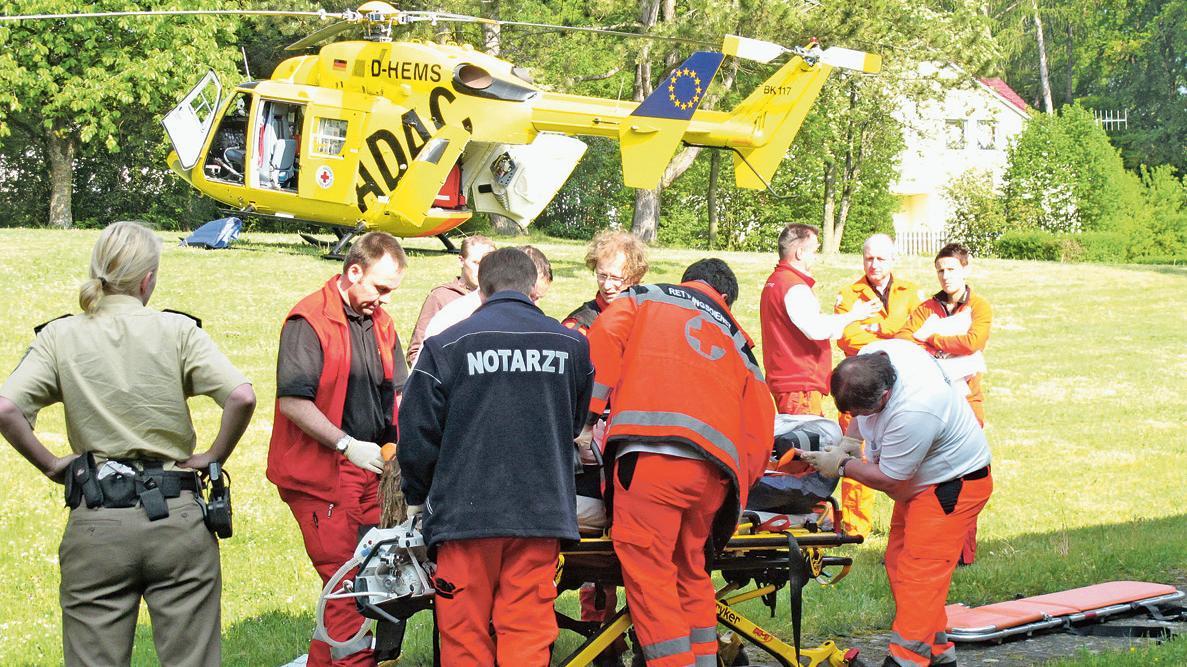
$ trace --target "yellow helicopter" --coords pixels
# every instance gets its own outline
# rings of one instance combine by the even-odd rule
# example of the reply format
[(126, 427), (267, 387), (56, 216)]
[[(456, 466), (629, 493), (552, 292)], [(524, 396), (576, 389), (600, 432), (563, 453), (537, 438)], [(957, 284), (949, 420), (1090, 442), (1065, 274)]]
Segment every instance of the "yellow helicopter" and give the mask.
[[(197, 190), (241, 212), (334, 225), (340, 230), (336, 255), (358, 231), (382, 230), (401, 237), (437, 236), (451, 246), (443, 234), (464, 222), (476, 211), (502, 215), (524, 226), (538, 216), (568, 179), (587, 147), (576, 135), (610, 137), (620, 143), (624, 184), (637, 188), (654, 188), (681, 144), (732, 149), (738, 187), (761, 189), (769, 182), (834, 66), (873, 74), (880, 69), (880, 56), (841, 48), (789, 48), (745, 37), (726, 36), (719, 51), (698, 51), (673, 70), (642, 103), (550, 92), (537, 86), (522, 68), (468, 46), (421, 41), (392, 42), (393, 27), (418, 21), (542, 25), (432, 12), (399, 10), (384, 2), (372, 1), (342, 15), (342, 20), (288, 47), (299, 51), (331, 38), (355, 24), (366, 30), (364, 40), (328, 43), (315, 55), (301, 55), (282, 61), (269, 79), (242, 83), (226, 95), (212, 71), (161, 121), (174, 149), (168, 158), (170, 167)], [(731, 111), (697, 109), (726, 55), (767, 63), (787, 53), (792, 57)], [(183, 11), (133, 12), (137, 14), (236, 13), (277, 13), (281, 12)]]

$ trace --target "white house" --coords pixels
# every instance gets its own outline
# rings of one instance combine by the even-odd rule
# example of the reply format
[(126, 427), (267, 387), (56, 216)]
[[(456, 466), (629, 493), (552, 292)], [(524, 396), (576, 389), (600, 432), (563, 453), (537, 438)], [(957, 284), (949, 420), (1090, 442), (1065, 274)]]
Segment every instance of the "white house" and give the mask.
[(982, 170), (991, 174), (995, 184), (1000, 186), (1007, 162), (1007, 148), (1010, 142), (1023, 128), (1031, 112), (1024, 100), (1001, 79), (976, 79), (954, 65), (943, 66), (923, 65), (919, 74), (950, 80), (962, 84), (949, 88), (942, 99), (916, 104), (905, 100), (895, 113), (904, 126), (905, 147), (901, 157), (898, 180), (890, 190), (900, 198), (900, 208), (893, 216), (896, 236), (905, 250), (929, 254), (942, 237), (945, 224), (951, 214), (951, 205), (943, 192), (951, 181), (970, 169)]

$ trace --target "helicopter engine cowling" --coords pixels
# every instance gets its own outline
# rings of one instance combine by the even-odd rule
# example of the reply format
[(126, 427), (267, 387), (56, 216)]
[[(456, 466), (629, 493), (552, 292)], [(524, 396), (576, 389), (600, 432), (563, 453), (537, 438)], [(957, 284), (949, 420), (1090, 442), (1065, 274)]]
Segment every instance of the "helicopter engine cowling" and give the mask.
[(531, 144), (520, 145), (472, 143), (462, 158), (463, 189), (470, 193), (470, 204), (475, 210), (504, 216), (513, 220), (521, 227), (529, 225), (551, 201), (567, 180), (587, 149), (586, 144), (576, 138), (554, 133), (539, 133)]

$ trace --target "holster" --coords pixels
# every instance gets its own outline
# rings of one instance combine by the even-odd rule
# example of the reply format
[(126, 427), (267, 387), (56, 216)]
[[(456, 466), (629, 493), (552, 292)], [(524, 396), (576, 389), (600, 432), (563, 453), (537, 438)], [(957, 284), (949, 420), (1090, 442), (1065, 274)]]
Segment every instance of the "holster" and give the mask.
[(93, 454), (89, 452), (76, 458), (69, 464), (65, 477), (65, 500), (66, 506), (72, 509), (81, 505), (84, 499), (88, 508), (98, 507), (104, 505), (104, 496), (100, 488)]
[(223, 539), (229, 538), (233, 535), (231, 499), (229, 474), (221, 468), (220, 463), (214, 462), (209, 466), (209, 474), (210, 488), (208, 497), (200, 502), (203, 509), (204, 522), (207, 527), (216, 538)]

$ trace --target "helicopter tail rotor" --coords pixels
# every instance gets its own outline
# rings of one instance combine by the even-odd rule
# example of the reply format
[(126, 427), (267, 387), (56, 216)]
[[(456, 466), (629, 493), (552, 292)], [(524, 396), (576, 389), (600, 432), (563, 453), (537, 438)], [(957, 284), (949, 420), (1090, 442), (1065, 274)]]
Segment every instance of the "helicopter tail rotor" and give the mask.
[(752, 147), (739, 147), (734, 155), (735, 177), (738, 187), (753, 189), (766, 189), (834, 66), (861, 73), (875, 73), (881, 70), (881, 59), (879, 55), (837, 47), (823, 49), (814, 41), (805, 47), (786, 48), (774, 43), (729, 35), (725, 39), (722, 50), (728, 55), (767, 63), (783, 54), (792, 54), (792, 58), (732, 111), (730, 119), (737, 125), (752, 127), (756, 145)]

